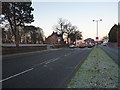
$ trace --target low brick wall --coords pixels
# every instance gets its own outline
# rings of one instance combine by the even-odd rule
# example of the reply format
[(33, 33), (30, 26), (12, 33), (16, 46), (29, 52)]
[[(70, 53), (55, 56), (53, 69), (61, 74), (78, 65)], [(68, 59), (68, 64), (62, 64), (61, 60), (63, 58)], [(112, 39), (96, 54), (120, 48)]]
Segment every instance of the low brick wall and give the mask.
[(118, 47), (118, 43), (108, 43), (107, 45), (113, 46), (114, 47)]
[(52, 49), (57, 48), (64, 48), (69, 46), (65, 45), (56, 45), (50, 46), (50, 47), (46, 45), (47, 46), (21, 46), (17, 47), (13, 46), (2, 46), (2, 55), (14, 54), (19, 53), (29, 52), (40, 51), (49, 49), (54, 48)]
[(6, 47), (2, 47), (2, 55), (12, 54), (19, 53), (30, 52), (37, 51), (46, 50), (47, 48), (47, 46), (27, 46), (17, 47), (19, 48), (15, 47), (11, 47), (5, 46)]
[(68, 45), (54, 45), (53, 48), (61, 48), (68, 47)]

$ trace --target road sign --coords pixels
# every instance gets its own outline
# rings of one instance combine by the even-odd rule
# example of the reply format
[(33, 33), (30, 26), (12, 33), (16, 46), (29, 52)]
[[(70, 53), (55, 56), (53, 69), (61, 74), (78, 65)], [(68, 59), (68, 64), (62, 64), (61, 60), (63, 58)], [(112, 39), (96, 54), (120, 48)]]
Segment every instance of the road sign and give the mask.
[(99, 39), (99, 37), (96, 37), (96, 39)]
[(61, 40), (61, 38), (59, 37), (57, 37), (59, 43)]

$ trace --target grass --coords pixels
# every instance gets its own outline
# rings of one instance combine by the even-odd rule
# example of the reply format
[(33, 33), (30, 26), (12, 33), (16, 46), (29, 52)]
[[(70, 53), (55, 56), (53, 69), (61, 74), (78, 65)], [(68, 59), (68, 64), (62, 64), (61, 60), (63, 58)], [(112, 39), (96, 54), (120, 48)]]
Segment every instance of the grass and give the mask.
[(118, 66), (104, 51), (99, 47), (94, 47), (94, 48), (87, 58), (86, 59), (85, 61), (81, 66), (75, 75), (71, 80), (67, 87), (68, 88), (117, 88), (119, 87), (118, 80)]

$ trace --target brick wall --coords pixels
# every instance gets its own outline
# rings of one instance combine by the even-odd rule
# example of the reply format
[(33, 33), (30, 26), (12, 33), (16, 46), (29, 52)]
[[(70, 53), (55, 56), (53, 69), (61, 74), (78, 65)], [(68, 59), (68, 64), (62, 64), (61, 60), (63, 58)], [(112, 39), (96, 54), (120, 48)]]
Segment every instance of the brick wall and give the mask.
[(113, 46), (114, 47), (118, 47), (118, 43), (108, 43), (107, 45)]

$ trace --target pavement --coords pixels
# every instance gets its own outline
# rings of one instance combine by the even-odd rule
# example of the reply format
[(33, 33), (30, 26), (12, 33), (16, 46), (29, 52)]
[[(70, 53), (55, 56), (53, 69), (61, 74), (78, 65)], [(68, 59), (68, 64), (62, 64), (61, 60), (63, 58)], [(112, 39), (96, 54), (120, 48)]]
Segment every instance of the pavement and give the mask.
[(63, 88), (70, 79), (77, 69), (83, 62), (90, 52), (91, 52), (92, 48), (66, 48), (62, 49), (51, 50), (43, 52), (38, 52), (19, 55), (3, 56), (2, 61), (2, 80), (0, 80), (0, 83), (2, 83), (2, 88)]
[(119, 66), (120, 64), (120, 58), (119, 60), (120, 56), (120, 52), (119, 54), (120, 51), (120, 47), (116, 47), (110, 46), (106, 45), (108, 46), (104, 46), (100, 45), (100, 47), (113, 59)]
[(99, 89), (98, 88), (102, 89), (105, 88), (105, 90), (109, 88), (111, 88), (115, 90), (118, 90), (118, 87), (120, 90), (120, 83), (118, 79), (120, 78), (119, 73), (118, 75), (119, 71), (118, 73), (119, 68), (118, 64), (114, 62), (112, 58), (102, 49), (99, 47), (94, 47), (94, 48), (89, 55), (85, 60), (85, 61), (80, 67), (76, 73), (67, 86), (69, 88), (95, 88)]

